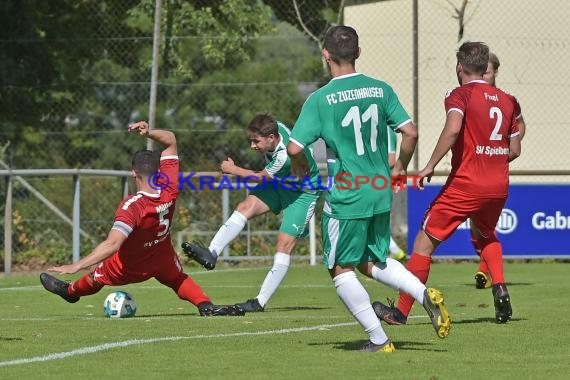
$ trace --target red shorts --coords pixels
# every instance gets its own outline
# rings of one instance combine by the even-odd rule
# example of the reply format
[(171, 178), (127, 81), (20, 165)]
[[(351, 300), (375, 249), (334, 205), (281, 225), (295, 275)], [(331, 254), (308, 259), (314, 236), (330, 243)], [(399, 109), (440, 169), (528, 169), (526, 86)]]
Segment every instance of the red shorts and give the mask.
[(440, 241), (443, 241), (449, 238), (460, 224), (468, 218), (475, 224), (481, 233), (482, 237), (487, 239), (494, 235), (495, 228), (507, 198), (507, 196), (499, 198), (484, 198), (484, 196), (467, 194), (454, 189), (445, 187), (432, 202), (425, 214), (422, 224), (422, 229), (430, 236)]
[(133, 265), (122, 262), (120, 255), (116, 253), (99, 264), (93, 271), (93, 277), (96, 282), (105, 285), (116, 286), (142, 282), (154, 277), (160, 282), (164, 284), (171, 284), (175, 283), (183, 271), (178, 257), (173, 249), (169, 252), (165, 252)]

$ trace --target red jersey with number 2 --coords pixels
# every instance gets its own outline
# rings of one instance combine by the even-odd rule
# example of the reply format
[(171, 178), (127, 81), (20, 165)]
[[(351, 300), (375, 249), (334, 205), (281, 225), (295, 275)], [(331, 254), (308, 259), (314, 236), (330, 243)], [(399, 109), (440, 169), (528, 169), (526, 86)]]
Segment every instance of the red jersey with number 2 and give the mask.
[(517, 106), (515, 98), (499, 89), (488, 84), (482, 80), (476, 80), (459, 87), (450, 92), (445, 100), (446, 114), (453, 112), (458, 112), (463, 115), (462, 128), (452, 148), (451, 172), (445, 185), (466, 194), (481, 195), (488, 197), (502, 197), (508, 195), (509, 175), (509, 162), (508, 164), (510, 138), (519, 134), (517, 118), (520, 114), (520, 110)]
[(177, 156), (161, 156), (159, 175), (150, 180), (156, 179), (156, 187), (160, 189), (159, 193), (149, 193), (141, 191), (127, 197), (118, 206), (112, 228), (118, 230), (128, 237), (121, 247), (118, 253), (120, 261), (131, 269), (138, 268), (146, 262), (153, 261), (167, 255), (170, 263), (172, 253), (175, 253), (172, 245), (170, 233), (171, 229), (171, 223), (175, 208), (175, 204), (178, 193), (178, 183), (179, 161)]

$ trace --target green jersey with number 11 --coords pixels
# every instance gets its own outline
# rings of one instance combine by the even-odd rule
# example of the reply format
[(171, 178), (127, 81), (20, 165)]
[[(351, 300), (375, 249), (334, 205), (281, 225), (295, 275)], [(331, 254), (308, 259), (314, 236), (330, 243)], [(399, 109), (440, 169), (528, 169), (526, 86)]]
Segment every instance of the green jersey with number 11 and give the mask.
[(389, 211), (392, 203), (390, 172), (388, 160), (388, 144), (387, 127), (396, 130), (411, 120), (392, 88), (385, 82), (357, 73), (334, 77), (329, 83), (311, 94), (304, 104), (290, 139), (302, 147), (306, 146), (321, 138), (325, 141), (329, 152), (332, 151), (336, 157), (329, 175), (333, 177), (332, 186), (328, 192), (324, 212), (330, 216), (339, 219), (363, 218)]

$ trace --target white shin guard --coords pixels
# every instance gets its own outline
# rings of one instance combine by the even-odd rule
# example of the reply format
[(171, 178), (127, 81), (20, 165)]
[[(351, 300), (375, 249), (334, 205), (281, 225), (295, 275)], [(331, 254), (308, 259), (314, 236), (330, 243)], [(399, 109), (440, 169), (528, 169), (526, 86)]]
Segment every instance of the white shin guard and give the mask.
[(239, 212), (235, 211), (230, 217), (219, 229), (210, 243), (209, 249), (216, 257), (220, 255), (227, 245), (238, 236), (245, 226), (247, 222), (247, 218)]
[(388, 338), (382, 327), (378, 318), (372, 308), (369, 295), (352, 270), (338, 275), (332, 279), (338, 295), (347, 308), (368, 334), (372, 342), (376, 344), (382, 344), (386, 342)]
[(261, 306), (264, 307), (272, 296), (277, 290), (287, 273), (290, 266), (291, 256), (285, 253), (277, 252), (274, 256), (274, 262), (273, 266), (268, 273), (260, 289), (257, 299)]

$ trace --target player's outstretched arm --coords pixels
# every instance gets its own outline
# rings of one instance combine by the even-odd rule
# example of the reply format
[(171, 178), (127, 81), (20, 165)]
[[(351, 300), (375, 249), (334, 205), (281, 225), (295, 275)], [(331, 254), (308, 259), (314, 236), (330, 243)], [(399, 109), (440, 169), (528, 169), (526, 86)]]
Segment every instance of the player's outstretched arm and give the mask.
[(177, 155), (177, 151), (176, 138), (174, 133), (170, 131), (163, 130), (157, 129), (150, 130), (147, 122), (142, 121), (135, 123), (131, 124), (127, 127), (129, 132), (138, 132), (142, 136), (149, 138), (157, 142), (163, 146), (162, 156), (173, 155)]
[(447, 115), (445, 124), (431, 157), (426, 167), (435, 168), (436, 166), (452, 147), (456, 140), (461, 130), (462, 125), (463, 115), (456, 111), (450, 111)]
[(430, 182), (435, 170), (436, 166), (452, 147), (456, 140), (461, 130), (462, 126), (463, 115), (461, 113), (454, 111), (450, 111), (447, 115), (445, 124), (440, 136), (429, 161), (423, 169), (418, 172), (420, 189), (423, 189), (426, 180)]
[(228, 174), (242, 177), (255, 182), (261, 182), (264, 177), (269, 177), (269, 174), (265, 168), (261, 171), (256, 171), (238, 166), (229, 156), (226, 160), (222, 161), (220, 165), (220, 169), (223, 174)]
[(415, 150), (418, 138), (417, 127), (410, 121), (410, 122), (402, 126), (399, 130), (402, 135), (402, 140), (398, 157), (396, 161), (393, 166), (393, 175), (406, 175), (407, 168)]
[(107, 239), (102, 242), (87, 256), (83, 258), (76, 263), (48, 268), (48, 271), (55, 272), (62, 274), (73, 274), (80, 270), (88, 268), (101, 262), (112, 255), (117, 252), (127, 237), (120, 231), (113, 229), (109, 232)]

